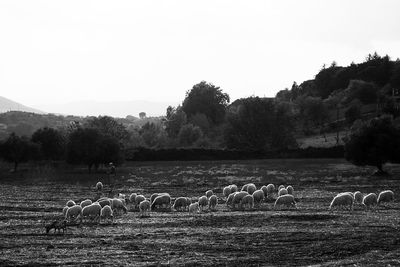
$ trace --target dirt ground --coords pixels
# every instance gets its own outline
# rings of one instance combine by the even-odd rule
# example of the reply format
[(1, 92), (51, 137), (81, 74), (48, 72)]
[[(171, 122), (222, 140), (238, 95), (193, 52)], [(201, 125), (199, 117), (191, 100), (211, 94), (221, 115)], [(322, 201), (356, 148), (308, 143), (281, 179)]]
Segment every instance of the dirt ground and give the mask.
[[(117, 170), (117, 177), (111, 180), (104, 174), (82, 174), (81, 170), (60, 174), (51, 170), (30, 171), (23, 174), (4, 175), (0, 177), (0, 266), (14, 265), (37, 266), (73, 265), (86, 266), (221, 266), (302, 266), (306, 265), (327, 266), (400, 266), (400, 165), (390, 165), (385, 168), (393, 175), (385, 178), (370, 176), (374, 169), (356, 167), (342, 160), (308, 160), (223, 161), (219, 162), (159, 162), (131, 163)], [(69, 199), (79, 201), (89, 198), (94, 200), (99, 196), (93, 187), (98, 180), (106, 184), (102, 194), (133, 193), (142, 193), (147, 197), (156, 192), (169, 192), (173, 198), (184, 196), (198, 198), (211, 188), (220, 200), (216, 212), (207, 211), (196, 215), (185, 212), (151, 212), (149, 217), (141, 218), (138, 213), (132, 211), (117, 217), (113, 224), (95, 224), (69, 225), (65, 234), (50, 233), (46, 235), (44, 224), (62, 217), (62, 208)], [(234, 183), (240, 186), (253, 181), (258, 187), (269, 183), (291, 185), (295, 188), (295, 197), (298, 202), (298, 209), (287, 209), (273, 210), (273, 200), (263, 203), (261, 207), (250, 211), (231, 211), (226, 207), (222, 193), (223, 186)], [(328, 211), (330, 201), (338, 192), (359, 190), (363, 193), (378, 192), (389, 188), (395, 192), (395, 202), (366, 212), (359, 204), (353, 211)]]

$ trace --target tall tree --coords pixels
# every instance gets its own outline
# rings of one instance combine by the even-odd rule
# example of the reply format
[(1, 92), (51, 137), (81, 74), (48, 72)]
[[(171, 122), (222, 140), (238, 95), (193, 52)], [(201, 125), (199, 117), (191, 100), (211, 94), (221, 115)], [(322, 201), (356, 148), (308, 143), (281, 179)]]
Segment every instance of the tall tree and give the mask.
[(220, 124), (224, 119), (226, 108), (230, 100), (229, 95), (223, 92), (220, 88), (213, 85), (213, 84), (203, 81), (198, 84), (194, 85), (192, 89), (186, 93), (186, 96), (183, 102), (182, 108), (183, 110), (189, 118), (197, 113), (201, 113), (205, 114), (210, 121), (214, 124)]
[(59, 160), (64, 158), (65, 149), (66, 141), (63, 135), (57, 130), (52, 128), (45, 127), (41, 128), (34, 132), (31, 138), (32, 142), (36, 143), (40, 145), (40, 154), (43, 159), (48, 160)]
[(14, 163), (14, 172), (16, 172), (19, 164), (23, 162), (27, 162), (28, 160), (33, 159), (37, 156), (38, 150), (38, 145), (31, 142), (27, 137), (23, 136), (21, 137), (16, 135), (15, 133), (11, 133), (7, 139), (2, 143), (0, 145), (0, 154), (3, 159), (8, 162)]
[(345, 158), (349, 161), (356, 165), (363, 166), (367, 165), (376, 167), (379, 174), (384, 174), (383, 165), (388, 162), (396, 163), (400, 163), (400, 129), (394, 125), (391, 116), (384, 116), (382, 117), (373, 119), (367, 122), (361, 122), (357, 125), (353, 125), (350, 135), (345, 140)]
[(86, 123), (85, 127), (90, 128), (94, 128), (99, 130), (101, 134), (107, 135), (117, 139), (118, 140), (120, 145), (123, 146), (123, 145), (129, 138), (129, 134), (125, 126), (121, 123), (117, 122), (114, 118), (107, 116), (101, 116), (97, 117), (93, 117), (89, 119)]

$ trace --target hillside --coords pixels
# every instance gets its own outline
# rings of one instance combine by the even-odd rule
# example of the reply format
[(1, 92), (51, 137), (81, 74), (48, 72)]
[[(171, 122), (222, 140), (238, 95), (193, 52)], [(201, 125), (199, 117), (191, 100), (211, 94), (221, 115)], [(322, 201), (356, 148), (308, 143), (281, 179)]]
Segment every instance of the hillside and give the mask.
[(2, 113), (10, 111), (18, 111), (27, 112), (31, 113), (44, 114), (45, 112), (23, 105), (17, 102), (11, 100), (4, 97), (0, 96), (0, 113)]

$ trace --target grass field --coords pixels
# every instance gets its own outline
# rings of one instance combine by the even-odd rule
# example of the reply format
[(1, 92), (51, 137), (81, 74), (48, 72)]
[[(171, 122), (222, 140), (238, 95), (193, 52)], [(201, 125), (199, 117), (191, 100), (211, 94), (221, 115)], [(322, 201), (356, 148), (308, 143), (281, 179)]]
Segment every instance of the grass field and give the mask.
[[(118, 170), (117, 177), (114, 181), (114, 193), (140, 192), (148, 197), (155, 192), (169, 192), (173, 198), (181, 196), (199, 197), (210, 188), (219, 196), (218, 210), (194, 215), (183, 212), (151, 212), (150, 217), (140, 218), (136, 211), (117, 217), (114, 224), (69, 226), (65, 234), (45, 234), (44, 224), (61, 216), (61, 211), (67, 200), (80, 201), (87, 198), (96, 198), (97, 194), (93, 188), (98, 179), (105, 183), (104, 191), (109, 192), (108, 177), (104, 174), (87, 174), (78, 169), (62, 172), (51, 169), (29, 170), (14, 174), (3, 174), (0, 178), (0, 265), (52, 266), (56, 265), (115, 266), (131, 265), (136, 266), (160, 265), (211, 266), (274, 266), (278, 265), (295, 266), (309, 265), (328, 266), (358, 265), (385, 266), (400, 266), (400, 165), (384, 166), (393, 176), (386, 178), (369, 177), (373, 169), (356, 167), (342, 160), (334, 159), (316, 159), (300, 160), (285, 160), (190, 162), (156, 162), (132, 163)], [(230, 211), (223, 203), (222, 186), (234, 183), (240, 186), (253, 181), (258, 187), (267, 183), (293, 185), (299, 209), (272, 210), (273, 201), (265, 202), (260, 209), (251, 211)], [(342, 211), (329, 212), (328, 207), (332, 199), (338, 192), (359, 190), (364, 193), (377, 192), (391, 188), (395, 193), (395, 202), (372, 211), (366, 211), (360, 206), (356, 206), (354, 212)]]

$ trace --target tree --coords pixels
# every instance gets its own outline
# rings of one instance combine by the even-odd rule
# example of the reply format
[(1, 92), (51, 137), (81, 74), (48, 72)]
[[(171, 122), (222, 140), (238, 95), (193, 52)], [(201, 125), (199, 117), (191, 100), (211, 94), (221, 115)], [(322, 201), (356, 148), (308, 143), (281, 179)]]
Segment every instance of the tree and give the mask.
[(8, 162), (14, 163), (14, 172), (16, 172), (18, 167), (19, 163), (25, 162), (36, 157), (38, 150), (38, 145), (31, 142), (28, 138), (24, 136), (20, 137), (15, 134), (16, 133), (11, 133), (7, 139), (7, 140), (3, 142), (0, 146), (1, 155), (4, 160)]
[(194, 85), (192, 89), (186, 93), (186, 96), (183, 102), (182, 108), (183, 110), (189, 118), (197, 113), (202, 113), (206, 115), (210, 122), (217, 125), (223, 122), (226, 108), (230, 100), (229, 95), (223, 92), (220, 88), (213, 85), (213, 84), (203, 81), (198, 84)]
[(165, 132), (161, 125), (162, 124), (158, 124), (151, 122), (147, 122), (147, 123), (143, 125), (139, 131), (139, 133), (143, 140), (145, 144), (149, 147), (153, 148), (157, 147), (161, 147), (163, 146), (165, 142), (166, 136)]
[(181, 106), (179, 106), (176, 108), (170, 106), (167, 108), (165, 124), (165, 129), (167, 133), (170, 138), (175, 138), (178, 136), (179, 132), (182, 127), (187, 121), (187, 117)]
[(112, 162), (115, 164), (119, 164), (123, 158), (121, 149), (118, 140), (111, 136), (102, 134), (97, 128), (78, 128), (69, 135), (67, 147), (67, 162), (73, 164), (86, 164), (90, 173), (93, 166), (97, 169), (100, 164), (105, 164)]
[(317, 127), (322, 127), (329, 117), (329, 114), (327, 106), (320, 97), (306, 96), (308, 97), (300, 97), (297, 102), (299, 106), (301, 119), (302, 119), (304, 124), (303, 126), (307, 133), (310, 131), (310, 126)]
[(353, 125), (350, 135), (345, 139), (345, 158), (352, 163), (359, 166), (363, 166), (368, 165), (377, 167), (378, 171), (378, 174), (386, 174), (383, 170), (383, 165), (388, 162), (396, 163), (400, 163), (400, 129), (394, 126), (392, 118), (389, 116), (381, 116), (383, 117), (373, 119), (366, 122), (360, 122), (359, 125)]
[(178, 139), (180, 144), (183, 146), (191, 146), (203, 136), (203, 134), (200, 128), (201, 127), (195, 126), (192, 124), (185, 124), (181, 129), (178, 135)]
[(127, 131), (125, 126), (121, 123), (117, 122), (114, 118), (107, 116), (101, 116), (97, 117), (93, 117), (88, 120), (84, 126), (87, 128), (94, 128), (99, 130), (101, 134), (107, 135), (112, 137), (118, 140), (121, 147), (123, 147), (123, 145), (129, 138), (129, 134)]
[(363, 104), (367, 104), (376, 103), (377, 99), (377, 94), (378, 90), (375, 84), (370, 82), (366, 82), (361, 80), (351, 80), (345, 92), (346, 94), (346, 98), (345, 103), (349, 103), (356, 99), (360, 100)]
[(228, 148), (257, 150), (264, 149), (280, 149), (287, 148), (291, 142), (289, 140), (294, 140), (290, 128), (291, 119), (288, 118), (288, 113), (284, 112), (283, 111), (282, 107), (278, 108), (277, 107), (273, 100), (256, 97), (250, 97), (245, 99), (241, 99), (237, 109), (236, 107), (229, 110), (227, 114), (227, 123), (224, 134), (225, 141)]
[(39, 129), (35, 131), (31, 138), (31, 141), (40, 145), (40, 154), (43, 159), (48, 160), (59, 160), (64, 158), (65, 148), (65, 139), (63, 135), (57, 130), (52, 128), (45, 127)]
[(139, 114), (139, 118), (142, 119), (146, 118), (146, 113), (144, 112), (140, 112)]
[(345, 118), (348, 124), (351, 125), (352, 125), (354, 121), (361, 118), (361, 105), (359, 101), (355, 101), (345, 112)]

